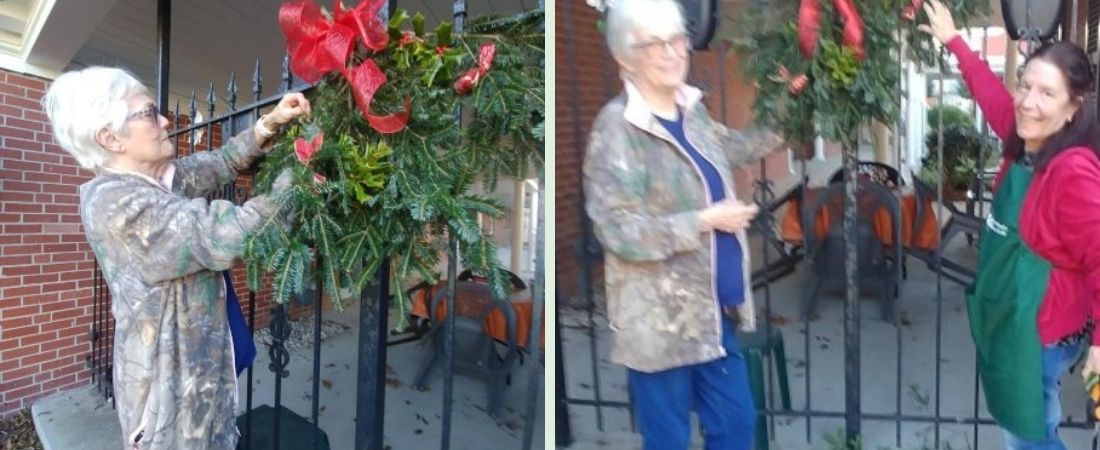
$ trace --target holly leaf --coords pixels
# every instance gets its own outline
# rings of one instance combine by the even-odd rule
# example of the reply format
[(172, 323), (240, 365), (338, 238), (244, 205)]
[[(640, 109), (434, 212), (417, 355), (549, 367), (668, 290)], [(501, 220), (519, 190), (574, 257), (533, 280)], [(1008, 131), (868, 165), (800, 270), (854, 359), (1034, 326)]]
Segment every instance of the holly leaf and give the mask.
[(441, 22), (434, 31), (437, 39), (437, 45), (440, 46), (450, 47), (454, 44), (452, 34), (452, 24), (448, 22)]
[(425, 33), (425, 18), (419, 11), (412, 19), (413, 26), (414, 28), (414, 32), (417, 37), (423, 38)]

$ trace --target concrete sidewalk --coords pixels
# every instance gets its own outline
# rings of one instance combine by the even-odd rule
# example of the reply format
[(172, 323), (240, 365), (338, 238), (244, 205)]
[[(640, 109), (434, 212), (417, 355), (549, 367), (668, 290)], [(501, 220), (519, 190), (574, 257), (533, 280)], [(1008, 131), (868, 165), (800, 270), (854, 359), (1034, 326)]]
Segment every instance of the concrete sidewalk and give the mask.
[[(414, 342), (389, 347), (387, 351), (387, 381), (385, 415), (385, 442), (391, 450), (431, 449), (440, 446), (443, 381), (440, 369), (430, 380), (428, 390), (422, 393), (411, 386), (422, 359), (429, 349)], [(527, 390), (532, 369), (542, 371), (539, 363), (528, 355), (513, 374), (511, 385), (507, 387), (501, 417), (495, 420), (486, 413), (486, 384), (459, 373), (455, 375), (451, 449), (520, 449), (525, 421)], [(62, 393), (36, 402), (32, 408), (36, 428), (46, 450), (117, 450), (122, 448), (121, 433), (115, 411), (93, 387)], [(357, 351), (357, 334), (354, 328), (322, 342), (319, 424), (328, 436), (332, 450), (354, 449)], [(289, 377), (282, 380), (281, 404), (309, 420), (311, 411), (313, 353), (311, 347), (290, 351)], [(268, 368), (269, 358), (265, 348), (261, 346), (254, 366), (253, 405), (274, 404), (274, 376)], [(544, 449), (543, 394), (544, 383), (540, 383), (535, 422), (534, 449)], [(349, 307), (342, 315), (327, 310), (323, 318), (354, 326), (358, 316), (357, 304)], [(241, 377), (240, 390), (241, 412), (245, 401), (245, 378)]]

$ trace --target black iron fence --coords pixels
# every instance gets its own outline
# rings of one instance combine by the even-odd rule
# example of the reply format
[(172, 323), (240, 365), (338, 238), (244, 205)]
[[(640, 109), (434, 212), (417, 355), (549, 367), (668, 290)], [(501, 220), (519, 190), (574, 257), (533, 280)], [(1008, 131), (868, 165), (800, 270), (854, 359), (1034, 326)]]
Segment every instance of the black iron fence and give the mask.
[[(777, 195), (765, 161), (759, 162), (752, 197), (762, 209), (750, 232), (754, 248), (753, 285), (757, 302), (760, 331), (742, 338), (761, 421), (756, 434), (756, 448), (763, 449), (782, 439), (785, 448), (999, 448), (1001, 432), (985, 409), (962, 294), (976, 267), (976, 243), (962, 241), (959, 234), (976, 238), (978, 229), (966, 228), (970, 218), (982, 223), (987, 175), (980, 164), (970, 201), (945, 199), (941, 184), (923, 190), (908, 185), (921, 202), (933, 205), (938, 245), (925, 252), (907, 252), (899, 262), (900, 291), (896, 318), (879, 321), (877, 313), (868, 319), (862, 311), (860, 272), (855, 256), (856, 181), (850, 175), (862, 170), (857, 149), (845, 149), (842, 157), (845, 251), (838, 268), (843, 305), (825, 304), (824, 294), (811, 296), (830, 312), (803, 314), (800, 319), (789, 320), (810, 280), (804, 252), (777, 237), (781, 210), (809, 188), (810, 170), (805, 159), (796, 164), (793, 187)], [(609, 334), (597, 271), (602, 255), (581, 199), (574, 205), (584, 228), (578, 251), (570, 256), (580, 270), (577, 298), (557, 298), (556, 437), (559, 446), (569, 446), (580, 439), (616, 439), (615, 433), (635, 431), (625, 371), (606, 360)], [(689, 83), (708, 90), (709, 110), (724, 124), (730, 109), (725, 80), (734, 75), (727, 70), (728, 50), (715, 47), (713, 72), (699, 66), (693, 54)], [(1079, 382), (1067, 381), (1063, 394), (1062, 437), (1072, 449), (1098, 446), (1084, 417), (1084, 392)], [(559, 66), (558, 96), (580, 98), (581, 70), (603, 72), (603, 96), (608, 100), (618, 94), (608, 80), (615, 76), (611, 55), (605, 54), (603, 66)], [(578, 19), (578, 1), (559, 2), (558, 17), (566, 33), (558, 35), (558, 50), (571, 60), (577, 51), (576, 26), (596, 26)], [(583, 148), (586, 127), (574, 100), (557, 123)], [(903, 116), (893, 127), (893, 158), (901, 168), (906, 129), (920, 129)], [(936, 85), (929, 94), (943, 103), (945, 74), (917, 66)], [(898, 95), (908, 96), (907, 67), (902, 66)], [(902, 184), (921, 184), (917, 173), (902, 175)], [(943, 155), (943, 137), (931, 151)], [(801, 387), (793, 381), (802, 376)]]
[[(322, 287), (320, 283), (310, 292), (309, 309), (288, 304), (272, 304), (267, 328), (272, 339), (265, 349), (270, 362), (265, 369), (258, 361), (242, 375), (246, 384), (243, 420), (238, 422), (242, 437), (240, 448), (328, 448), (321, 432), (320, 414), (327, 406), (322, 403), (320, 390), (324, 380), (321, 363), (323, 314)], [(388, 322), (393, 298), (389, 284), (389, 264), (383, 262), (374, 281), (361, 294), (359, 306), (355, 406), (355, 448), (378, 450), (391, 447), (384, 443), (385, 394), (391, 375), (387, 373), (387, 347), (419, 340), (424, 330), (414, 326), (401, 330), (392, 330)], [(274, 94), (265, 96), (258, 60), (251, 81), (251, 102), (238, 106), (238, 87), (235, 74), (231, 74), (223, 99), (226, 110), (216, 115), (218, 99), (212, 83), (206, 97), (206, 121), (191, 123), (201, 112), (198, 106), (201, 101), (193, 94), (184, 112), (177, 101), (173, 112), (165, 109), (167, 83), (159, 84), (162, 114), (171, 116), (174, 126), (169, 136), (176, 144), (177, 154), (214, 149), (225, 139), (252, 126), (263, 110), (274, 106), (285, 92), (296, 90), (308, 91), (310, 87), (296, 81), (289, 70), (289, 58), (284, 57), (280, 83)], [(527, 392), (521, 446), (526, 450), (533, 448), (544, 357), (539, 347), (543, 305), (543, 233), (542, 212), (537, 227), (536, 268), (532, 296), (532, 319), (526, 348), (527, 360), (534, 366), (526, 383)], [(283, 407), (286, 386), (282, 380), (290, 375), (291, 354), (287, 347), (292, 313), (312, 314), (312, 370), (309, 420), (306, 424), (298, 414)], [(87, 360), (95, 384), (113, 405), (112, 365), (114, 322), (110, 312), (111, 296), (97, 265), (94, 274), (92, 348)], [(439, 449), (452, 447), (452, 413), (454, 402), (454, 344), (455, 314), (447, 314), (442, 358), (443, 376), (443, 401), (439, 413), (442, 419)], [(254, 403), (254, 371), (258, 369), (273, 372), (273, 409), (261, 414)], [(250, 173), (214, 193), (210, 197), (241, 204), (252, 194)], [(166, 0), (161, 0), (158, 25), (158, 41), (162, 72), (167, 70), (169, 17)], [(453, 238), (448, 253), (447, 311), (454, 311), (457, 243)], [(247, 316), (250, 331), (256, 332), (257, 313), (263, 306), (259, 293), (249, 290), (241, 305)], [(461, 31), (466, 15), (466, 1), (456, 0), (453, 4), (456, 31)], [(467, 442), (461, 448), (499, 447), (501, 443)], [(287, 435), (288, 426), (310, 433), (303, 442), (302, 436)], [(396, 7), (395, 1), (382, 10), (390, 14)], [(415, 448), (430, 448), (431, 444), (424, 442)], [(159, 79), (166, 80), (168, 75), (162, 73)], [(457, 121), (462, 111), (455, 111)]]

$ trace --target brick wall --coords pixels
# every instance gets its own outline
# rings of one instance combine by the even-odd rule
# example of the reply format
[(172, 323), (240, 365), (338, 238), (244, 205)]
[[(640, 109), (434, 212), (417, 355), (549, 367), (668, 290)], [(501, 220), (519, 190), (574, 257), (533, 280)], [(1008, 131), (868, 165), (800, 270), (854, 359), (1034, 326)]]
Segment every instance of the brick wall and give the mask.
[[(39, 104), (49, 80), (0, 70), (0, 392), (0, 418), (32, 405), (37, 399), (62, 391), (88, 385), (91, 375), (85, 360), (93, 354), (90, 339), (93, 316), (93, 283), (94, 257), (85, 239), (78, 212), (78, 186), (91, 179), (92, 173), (78, 166), (75, 160), (54, 143), (47, 119)], [(272, 307), (270, 288), (257, 293), (256, 321), (258, 329), (268, 324)], [(242, 265), (234, 270), (235, 285), (247, 318), (248, 294)], [(291, 316), (300, 316), (312, 310), (307, 306), (293, 306)], [(251, 178), (242, 176), (237, 185), (251, 187)], [(217, 129), (212, 132), (215, 145), (222, 140)], [(201, 143), (196, 150), (207, 148)], [(181, 154), (187, 153), (183, 143)], [(184, 116), (181, 127), (188, 122)]]
[(0, 70), (0, 189), (0, 375), (0, 417), (28, 406), (38, 398), (86, 384), (90, 376), (84, 365), (84, 356), (89, 352), (88, 333), (91, 324), (93, 255), (84, 238), (77, 209), (78, 201), (77, 186), (90, 179), (91, 173), (79, 168), (74, 160), (54, 143), (39, 102), (48, 80)]
[[(580, 170), (590, 126), (601, 107), (621, 90), (617, 67), (606, 49), (604, 37), (596, 28), (598, 13), (582, 0), (561, 0), (555, 3), (556, 87), (556, 193), (556, 252), (558, 299), (567, 303), (579, 296), (580, 264), (579, 245), (581, 241), (582, 199)], [(688, 82), (707, 91), (706, 103), (713, 118), (736, 128), (744, 127), (750, 120), (753, 91), (742, 79), (738, 67), (738, 56), (730, 52), (710, 50), (694, 53)], [(736, 170), (735, 176), (737, 192), (743, 197), (751, 191), (751, 183), (759, 174), (759, 167)], [(769, 177), (777, 177), (787, 173), (788, 168), (785, 155), (777, 154), (768, 160)], [(593, 287), (598, 291), (601, 285), (602, 270), (598, 263), (593, 269), (594, 278)], [(723, 2), (723, 11), (730, 11), (738, 2)]]

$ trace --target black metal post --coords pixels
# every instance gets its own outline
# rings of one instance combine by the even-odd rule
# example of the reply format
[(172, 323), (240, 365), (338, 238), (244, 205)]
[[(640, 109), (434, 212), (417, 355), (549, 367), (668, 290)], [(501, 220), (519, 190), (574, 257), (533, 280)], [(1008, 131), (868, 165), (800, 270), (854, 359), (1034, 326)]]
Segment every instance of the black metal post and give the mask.
[(358, 361), (356, 416), (356, 450), (383, 450), (386, 351), (385, 338), (388, 326), (388, 301), (390, 265), (388, 260), (384, 260), (380, 265), (374, 282), (362, 292), (360, 302)]
[(440, 450), (446, 450), (450, 449), (450, 440), (452, 421), (454, 362), (454, 346), (456, 319), (455, 301), (456, 287), (458, 242), (453, 229), (448, 229), (449, 246), (448, 251), (448, 262), (447, 293), (445, 301), (446, 307), (446, 315), (444, 320), (443, 367), (444, 379), (441, 439)]
[(280, 436), (282, 379), (288, 377), (290, 373), (285, 369), (289, 362), (289, 354), (286, 348), (286, 342), (290, 335), (291, 331), (288, 319), (288, 312), (285, 304), (277, 304), (269, 327), (272, 338), (272, 343), (269, 348), (269, 356), (270, 360), (269, 369), (274, 373), (275, 379), (274, 406), (275, 410), (274, 414), (273, 433), (275, 437), (274, 441), (274, 450), (279, 450), (280, 444)]
[[(555, 324), (555, 347), (556, 357), (555, 368), (556, 398), (555, 417), (556, 445), (568, 447), (572, 445), (574, 438), (571, 429), (568, 398), (565, 381), (564, 368), (561, 340), (560, 315), (560, 308), (554, 308), (556, 317)], [(556, 297), (560, 306), (560, 293)]]
[(157, 104), (162, 114), (166, 114), (168, 105), (169, 67), (170, 56), (171, 4), (171, 0), (158, 0), (157, 5), (157, 26), (156, 30), (157, 50)]
[(859, 327), (860, 319), (857, 243), (858, 236), (857, 229), (857, 190), (858, 184), (857, 147), (858, 139), (849, 139), (844, 145), (843, 154), (845, 198), (843, 212), (843, 229), (846, 259), (845, 263), (846, 299), (844, 312), (845, 360), (845, 422), (847, 442), (852, 443), (860, 437), (860, 331)]

